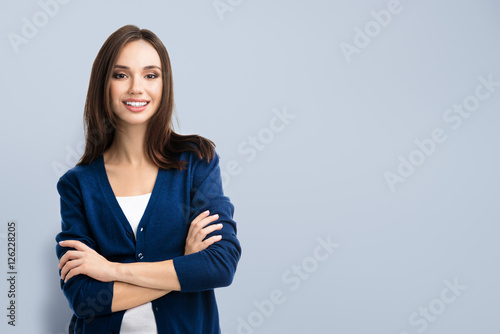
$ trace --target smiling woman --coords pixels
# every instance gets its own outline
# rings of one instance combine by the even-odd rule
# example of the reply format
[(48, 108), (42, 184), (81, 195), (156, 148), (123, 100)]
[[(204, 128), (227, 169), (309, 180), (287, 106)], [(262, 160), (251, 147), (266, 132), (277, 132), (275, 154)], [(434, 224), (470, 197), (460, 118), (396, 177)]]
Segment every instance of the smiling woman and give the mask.
[[(61, 176), (57, 184), (61, 208), (61, 231), (56, 237), (62, 289), (74, 313), (68, 333), (221, 333), (214, 289), (231, 285), (242, 249), (236, 235), (236, 223), (233, 219), (234, 206), (223, 192), (218, 154), (212, 141), (197, 135), (181, 135), (174, 132), (172, 124), (173, 103), (173, 88), (170, 61), (164, 45), (151, 31), (128, 25), (119, 29), (108, 38), (99, 52), (93, 65), (84, 113), (86, 136), (85, 151), (78, 164)], [(89, 136), (98, 132), (102, 141)]]

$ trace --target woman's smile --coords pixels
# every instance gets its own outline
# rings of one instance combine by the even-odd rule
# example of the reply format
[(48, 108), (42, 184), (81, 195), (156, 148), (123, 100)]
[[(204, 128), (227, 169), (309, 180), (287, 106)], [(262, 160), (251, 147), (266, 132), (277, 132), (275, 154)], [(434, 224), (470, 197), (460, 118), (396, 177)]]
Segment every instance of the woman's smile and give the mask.
[(123, 103), (127, 109), (133, 112), (141, 112), (145, 110), (149, 104), (149, 101), (141, 99), (127, 99), (123, 101)]

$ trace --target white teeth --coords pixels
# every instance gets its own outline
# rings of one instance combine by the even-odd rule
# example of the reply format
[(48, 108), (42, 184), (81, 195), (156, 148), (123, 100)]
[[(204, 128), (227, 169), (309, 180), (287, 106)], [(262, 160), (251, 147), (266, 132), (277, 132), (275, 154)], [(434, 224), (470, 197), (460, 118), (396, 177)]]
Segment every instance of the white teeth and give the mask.
[(126, 101), (125, 104), (126, 104), (133, 107), (141, 107), (147, 105), (148, 102), (130, 102)]

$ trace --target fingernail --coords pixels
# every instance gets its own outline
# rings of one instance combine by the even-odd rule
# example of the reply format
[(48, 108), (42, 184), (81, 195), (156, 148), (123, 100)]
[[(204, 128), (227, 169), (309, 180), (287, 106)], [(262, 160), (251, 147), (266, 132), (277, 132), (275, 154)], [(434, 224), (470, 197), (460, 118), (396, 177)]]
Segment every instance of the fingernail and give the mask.
[(209, 213), (209, 210), (207, 210), (202, 213), (206, 214)]
[(224, 225), (222, 223), (218, 223), (217, 226), (222, 227)]

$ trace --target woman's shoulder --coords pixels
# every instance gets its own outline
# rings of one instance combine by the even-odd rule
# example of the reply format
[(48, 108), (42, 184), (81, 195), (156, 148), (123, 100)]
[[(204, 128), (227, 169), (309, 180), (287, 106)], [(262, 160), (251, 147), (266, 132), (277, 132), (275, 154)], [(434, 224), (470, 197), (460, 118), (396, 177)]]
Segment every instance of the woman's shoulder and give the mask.
[(60, 177), (58, 183), (62, 180), (67, 180), (65, 181), (73, 182), (85, 180), (91, 181), (90, 184), (95, 180), (99, 172), (98, 165), (101, 161), (102, 157), (101, 155), (100, 157), (89, 164), (84, 164), (76, 165), (68, 170), (62, 175)]
[(211, 140), (205, 137), (195, 134), (184, 135), (173, 132), (170, 137), (169, 143), (166, 149), (168, 155), (173, 154), (176, 160), (184, 161), (182, 163), (183, 167), (201, 164), (205, 161), (206, 163), (210, 163), (219, 158), (215, 149), (216, 144)]
[(206, 167), (219, 163), (220, 156), (215, 148), (213, 148), (213, 152), (208, 151), (201, 148), (198, 144), (194, 143), (189, 143), (195, 150), (187, 150), (182, 153), (180, 158), (187, 161), (193, 168), (197, 168), (205, 166)]

